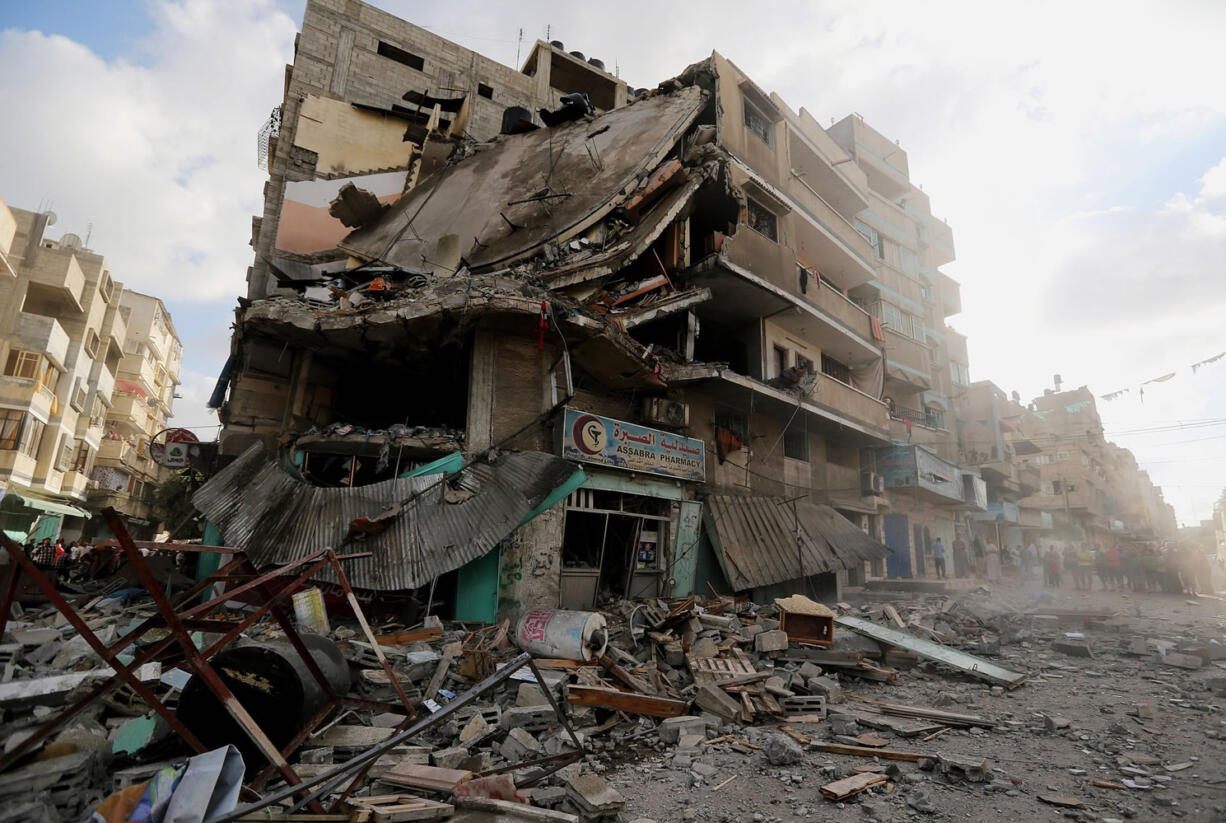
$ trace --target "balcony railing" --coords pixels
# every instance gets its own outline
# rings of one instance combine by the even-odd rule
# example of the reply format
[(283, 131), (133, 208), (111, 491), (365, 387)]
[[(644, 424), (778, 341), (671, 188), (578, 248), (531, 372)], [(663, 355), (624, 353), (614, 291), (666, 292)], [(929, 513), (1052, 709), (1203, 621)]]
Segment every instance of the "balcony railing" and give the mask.
[(945, 430), (944, 416), (943, 411), (935, 409), (919, 410), (895, 406), (891, 411), (890, 416), (895, 419), (904, 421), (909, 420), (916, 424), (938, 429)]

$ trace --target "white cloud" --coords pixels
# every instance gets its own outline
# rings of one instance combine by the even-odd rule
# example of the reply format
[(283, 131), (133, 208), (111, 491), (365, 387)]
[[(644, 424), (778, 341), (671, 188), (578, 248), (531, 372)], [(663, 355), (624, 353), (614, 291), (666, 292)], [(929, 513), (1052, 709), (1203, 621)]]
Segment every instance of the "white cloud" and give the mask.
[(28, 209), (50, 200), (61, 219), (51, 235), (68, 230), (83, 236), (92, 223), (91, 246), (107, 256), (115, 276), (129, 287), (172, 299), (229, 298), (242, 292), (246, 268), (251, 264), (250, 218), (261, 211), (263, 174), (256, 165), (256, 131), (280, 97), (283, 66), (290, 59), (296, 24), (269, 2), (185, 0), (151, 5), (155, 29), (141, 45), (141, 62), (103, 60), (83, 46), (59, 36), (9, 30), (0, 34), (0, 109), (6, 112), (6, 127), (0, 130), (0, 155), (8, 159), (0, 173), (0, 187), (9, 203)]
[(1204, 174), (1198, 181), (1201, 185), (1200, 197), (1206, 200), (1216, 200), (1226, 198), (1226, 156), (1219, 163)]

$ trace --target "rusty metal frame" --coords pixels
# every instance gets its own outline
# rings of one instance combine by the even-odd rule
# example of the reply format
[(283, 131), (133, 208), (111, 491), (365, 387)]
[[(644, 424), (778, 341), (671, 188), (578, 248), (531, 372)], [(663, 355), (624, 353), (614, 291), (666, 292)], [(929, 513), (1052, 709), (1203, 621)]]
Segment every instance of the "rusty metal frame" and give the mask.
[[(246, 818), (275, 803), (289, 799), (308, 787), (310, 791), (282, 813), (292, 814), (312, 803), (327, 797), (349, 780), (352, 785), (332, 804), (332, 810), (337, 812), (353, 787), (382, 754), (438, 724), (461, 708), (496, 686), (509, 679), (514, 672), (525, 666), (529, 667), (538, 682), (543, 685), (545, 681), (530, 654), (522, 653), (507, 664), (432, 714), (419, 720), (412, 725), (328, 771), (309, 778), (299, 785), (283, 787), (252, 803), (209, 818), (203, 823), (226, 823)], [(528, 782), (534, 782), (584, 756), (586, 749), (567, 720), (562, 704), (552, 694), (552, 689), (542, 688), (543, 693), (578, 750), (574, 753), (531, 760), (522, 765), (557, 764), (531, 776)]]
[[(339, 706), (405, 711), (407, 724), (414, 716), (412, 705), (385, 656), (378, 656), (401, 701), (401, 707), (337, 695), (308, 651), (282, 602), (325, 566), (332, 566), (367, 637), (373, 641), (371, 630), (341, 569), (341, 561), (367, 555), (338, 555), (328, 547), (263, 574), (238, 550), (223, 547), (220, 551), (234, 556), (222, 567), (171, 600), (162, 590), (116, 511), (108, 508), (102, 515), (143, 587), (156, 605), (158, 612), (109, 645), (100, 640), (73, 606), (16, 543), (0, 532), (0, 544), (13, 560), (14, 569), (0, 601), (0, 634), (5, 628), (21, 574), (29, 575), (88, 644), (116, 673), (88, 692), (63, 712), (40, 726), (14, 749), (0, 756), (0, 772), (93, 702), (125, 683), (191, 747), (201, 753), (205, 747), (135, 674), (139, 667), (177, 646), (189, 670), (204, 683), (269, 761), (269, 765), (257, 779), (260, 785), (274, 772), (279, 772), (294, 794), (302, 781), (286, 760), (324, 718)], [(306, 728), (279, 751), (207, 661), (267, 613), (271, 614), (325, 694), (325, 705)], [(195, 619), (247, 590), (260, 595), (261, 604), (238, 623), (225, 624), (228, 631), (205, 650), (198, 649), (187, 628)], [(164, 625), (170, 633), (139, 653), (126, 665), (117, 656), (150, 629)], [(219, 581), (231, 584), (226, 592), (177, 612)], [(298, 575), (275, 593), (268, 592), (267, 584), (294, 571)], [(309, 794), (301, 804), (320, 814), (323, 809), (315, 797)], [(248, 785), (249, 793), (259, 786)]]

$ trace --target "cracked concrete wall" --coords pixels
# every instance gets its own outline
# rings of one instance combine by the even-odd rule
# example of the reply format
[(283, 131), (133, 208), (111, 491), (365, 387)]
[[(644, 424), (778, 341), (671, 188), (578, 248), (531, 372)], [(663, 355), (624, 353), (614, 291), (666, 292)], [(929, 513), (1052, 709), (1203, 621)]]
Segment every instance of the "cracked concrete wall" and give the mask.
[(537, 608), (557, 608), (561, 589), (561, 564), (565, 514), (565, 502), (560, 502), (517, 530), (504, 541), (500, 564), (498, 603), (498, 619), (513, 617), (516, 613)]

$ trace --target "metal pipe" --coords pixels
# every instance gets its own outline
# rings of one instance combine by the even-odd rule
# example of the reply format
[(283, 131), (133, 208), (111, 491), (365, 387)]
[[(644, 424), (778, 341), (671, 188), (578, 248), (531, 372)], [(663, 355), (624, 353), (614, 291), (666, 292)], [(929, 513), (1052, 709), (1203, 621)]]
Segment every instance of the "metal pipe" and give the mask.
[(330, 770), (315, 776), (303, 779), (300, 783), (283, 787), (258, 801), (209, 818), (203, 823), (227, 823), (249, 815), (311, 787), (326, 784), (303, 799), (303, 805), (323, 795), (340, 785), (349, 775), (393, 748), (441, 722), (462, 707), (470, 703), (490, 689), (509, 678), (511, 674), (531, 662), (531, 656), (524, 652), (511, 661), (503, 668), (480, 682), (435, 713), (422, 719), (401, 733), (392, 736)]

